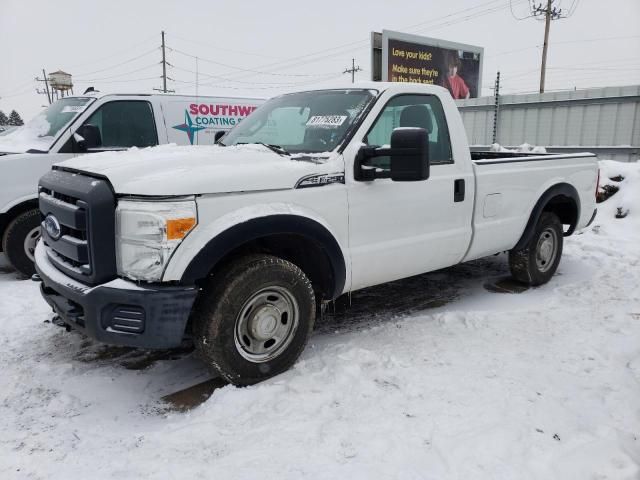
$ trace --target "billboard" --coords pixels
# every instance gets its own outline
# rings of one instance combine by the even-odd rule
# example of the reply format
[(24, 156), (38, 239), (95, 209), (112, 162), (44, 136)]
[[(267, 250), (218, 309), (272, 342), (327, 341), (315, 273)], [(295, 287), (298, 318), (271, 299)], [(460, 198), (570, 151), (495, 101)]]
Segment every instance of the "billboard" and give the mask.
[[(409, 82), (438, 85), (447, 88), (454, 99), (476, 98), (481, 94), (481, 75), (484, 48), (480, 47), (391, 31), (383, 30), (382, 34), (372, 33), (372, 79), (395, 82)], [(380, 55), (380, 61), (376, 60)]]

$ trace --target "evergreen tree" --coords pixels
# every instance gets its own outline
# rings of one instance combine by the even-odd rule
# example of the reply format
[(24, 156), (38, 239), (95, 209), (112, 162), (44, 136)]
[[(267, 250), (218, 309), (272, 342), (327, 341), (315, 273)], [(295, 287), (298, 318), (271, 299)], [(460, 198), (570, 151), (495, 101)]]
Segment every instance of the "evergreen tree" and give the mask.
[(4, 126), (8, 125), (8, 118), (5, 113), (1, 110), (0, 111), (0, 126)]
[(17, 111), (13, 110), (12, 110), (9, 117), (8, 124), (8, 125), (15, 126), (20, 126), (24, 125), (24, 123)]

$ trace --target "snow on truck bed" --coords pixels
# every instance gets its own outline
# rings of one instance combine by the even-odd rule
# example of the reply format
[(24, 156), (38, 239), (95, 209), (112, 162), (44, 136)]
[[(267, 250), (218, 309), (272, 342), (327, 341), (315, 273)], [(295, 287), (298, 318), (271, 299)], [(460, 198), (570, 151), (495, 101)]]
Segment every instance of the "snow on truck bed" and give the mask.
[[(168, 408), (159, 398), (207, 379), (206, 369), (189, 354), (178, 352), (156, 357), (129, 350), (97, 346), (77, 335), (43, 322), (51, 317), (33, 282), (20, 280), (5, 266), (0, 268), (0, 478), (121, 479), (167, 478), (274, 479), (326, 478), (373, 479), (637, 479), (640, 475), (640, 202), (640, 164), (602, 163), (603, 182), (622, 173), (619, 192), (599, 206), (600, 214), (590, 229), (567, 240), (559, 272), (548, 285), (518, 293), (501, 293), (497, 287), (508, 274), (504, 256), (494, 257), (354, 294), (351, 310), (331, 317), (317, 330), (294, 370), (251, 388), (221, 387), (203, 404), (183, 414)], [(629, 211), (624, 219), (614, 218), (620, 205)]]

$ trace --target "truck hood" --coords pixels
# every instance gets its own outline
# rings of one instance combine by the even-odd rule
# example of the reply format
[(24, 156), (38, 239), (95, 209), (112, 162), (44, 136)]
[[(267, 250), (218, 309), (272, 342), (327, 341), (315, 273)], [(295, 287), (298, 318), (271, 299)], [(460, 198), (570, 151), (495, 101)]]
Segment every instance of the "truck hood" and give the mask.
[(187, 146), (166, 145), (151, 148), (83, 155), (58, 164), (59, 168), (105, 177), (110, 181), (116, 193), (124, 195), (159, 196), (175, 196), (293, 188), (301, 178), (314, 174), (343, 172), (344, 168), (338, 154), (327, 153), (314, 155), (280, 155), (261, 145), (217, 146)]

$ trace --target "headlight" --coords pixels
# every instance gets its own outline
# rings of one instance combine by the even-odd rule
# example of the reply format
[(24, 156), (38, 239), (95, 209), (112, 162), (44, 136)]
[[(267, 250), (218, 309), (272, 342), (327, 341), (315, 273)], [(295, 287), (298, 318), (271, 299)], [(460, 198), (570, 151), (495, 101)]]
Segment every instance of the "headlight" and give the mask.
[(136, 280), (159, 281), (166, 266), (172, 254), (181, 242), (197, 223), (197, 211), (195, 201), (155, 201), (151, 202), (124, 200), (119, 202), (116, 212), (116, 258), (118, 274)]

